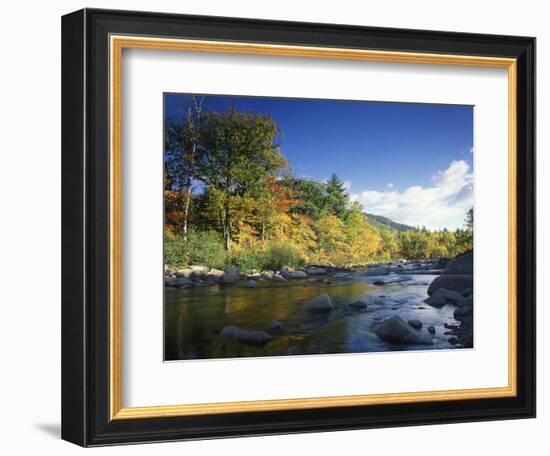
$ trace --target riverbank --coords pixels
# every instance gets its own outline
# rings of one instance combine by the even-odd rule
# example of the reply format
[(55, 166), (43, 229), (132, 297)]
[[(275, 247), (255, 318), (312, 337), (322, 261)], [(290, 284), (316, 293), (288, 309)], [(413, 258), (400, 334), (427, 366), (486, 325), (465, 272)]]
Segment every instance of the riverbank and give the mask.
[[(295, 270), (264, 271), (245, 275), (234, 268), (223, 271), (197, 266), (177, 270), (166, 267), (166, 359), (180, 359), (255, 356), (275, 356), (293, 354), (338, 353), (473, 347), (473, 324), (472, 273), (468, 283), (468, 261), (460, 258), (394, 262), (374, 265), (313, 265)], [(463, 287), (469, 283), (470, 290)]]
[(284, 268), (279, 270), (271, 270), (249, 273), (243, 273), (236, 266), (221, 270), (200, 265), (195, 265), (179, 269), (166, 265), (164, 270), (165, 282), (165, 287), (170, 289), (177, 288), (186, 289), (196, 287), (218, 284), (222, 285), (237, 284), (243, 281), (247, 282), (241, 286), (253, 288), (260, 282), (283, 282), (313, 278), (325, 278), (340, 274), (362, 272), (368, 275), (386, 275), (391, 273), (410, 274), (440, 274), (449, 260), (446, 258), (409, 261), (405, 260), (398, 260), (393, 262), (369, 264), (365, 263), (340, 265), (328, 264), (314, 264), (297, 269)]

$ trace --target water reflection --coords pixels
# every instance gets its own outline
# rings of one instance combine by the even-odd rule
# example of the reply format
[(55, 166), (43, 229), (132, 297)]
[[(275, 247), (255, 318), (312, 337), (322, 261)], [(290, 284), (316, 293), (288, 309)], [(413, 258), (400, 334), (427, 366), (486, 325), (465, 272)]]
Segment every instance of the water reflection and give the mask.
[[(214, 286), (182, 290), (165, 291), (165, 360), (211, 358), (227, 358), (257, 356), (275, 356), (299, 354), (338, 353), (347, 353), (435, 348), (447, 348), (448, 344), (443, 337), (443, 323), (453, 321), (452, 308), (448, 306), (438, 309), (428, 306), (422, 302), (426, 295), (427, 286), (434, 276), (395, 276), (391, 284), (376, 286), (372, 284), (378, 278), (363, 276), (359, 273), (355, 275), (329, 279), (335, 283), (325, 283), (321, 280), (297, 282), (286, 284), (262, 282), (259, 288), (248, 289), (238, 286)], [(385, 319), (397, 313), (406, 319), (419, 318), (425, 326), (435, 325), (438, 338), (432, 346), (396, 346), (380, 340), (373, 331)], [(245, 329), (266, 331), (275, 337), (262, 347), (245, 344), (219, 334), (225, 326), (235, 326)], [(313, 314), (307, 311), (305, 303), (322, 293), (329, 293), (335, 307), (333, 312), (326, 314)], [(348, 305), (360, 298), (368, 300), (368, 307), (362, 311)], [(283, 324), (281, 329), (273, 330), (271, 326), (274, 320)]]

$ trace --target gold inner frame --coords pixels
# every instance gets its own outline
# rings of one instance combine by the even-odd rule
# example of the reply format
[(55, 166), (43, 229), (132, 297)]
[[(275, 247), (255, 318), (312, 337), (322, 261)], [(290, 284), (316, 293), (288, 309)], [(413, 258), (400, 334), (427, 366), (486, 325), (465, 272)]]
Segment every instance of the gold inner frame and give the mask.
[[(132, 419), (265, 411), (422, 402), (511, 397), (517, 395), (517, 336), (516, 332), (517, 304), (516, 274), (517, 262), (517, 196), (516, 192), (517, 172), (517, 142), (516, 138), (517, 118), (517, 59), (461, 55), (450, 55), (298, 46), (143, 37), (111, 35), (110, 40), (110, 253), (110, 408), (111, 419)], [(508, 73), (508, 278), (508, 385), (503, 387), (343, 396), (285, 399), (162, 406), (132, 407), (122, 407), (122, 336), (122, 258), (121, 254), (122, 216), (122, 148), (121, 141), (122, 51), (127, 48), (149, 49), (169, 51), (183, 51), (280, 56), (323, 59), (356, 60), (496, 68), (507, 69)]]

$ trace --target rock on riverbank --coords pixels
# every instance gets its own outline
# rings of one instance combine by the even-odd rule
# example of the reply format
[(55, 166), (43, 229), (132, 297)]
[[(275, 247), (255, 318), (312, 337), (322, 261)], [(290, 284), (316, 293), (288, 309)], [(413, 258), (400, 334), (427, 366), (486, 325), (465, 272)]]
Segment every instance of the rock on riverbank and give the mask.
[(426, 303), (436, 307), (441, 307), (448, 304), (453, 305), (457, 307), (453, 315), (458, 324), (445, 326), (449, 330), (446, 334), (450, 336), (447, 340), (452, 346), (461, 346), (469, 348), (473, 347), (473, 252), (468, 252), (449, 261), (446, 265), (441, 275), (432, 281), (427, 291), (429, 296), (425, 301)]

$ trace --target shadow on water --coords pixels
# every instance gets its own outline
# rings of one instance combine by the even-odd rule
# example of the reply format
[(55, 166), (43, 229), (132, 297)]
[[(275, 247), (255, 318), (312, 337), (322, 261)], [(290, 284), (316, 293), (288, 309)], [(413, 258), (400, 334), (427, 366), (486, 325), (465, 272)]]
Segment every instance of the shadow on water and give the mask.
[[(449, 348), (443, 336), (444, 323), (453, 320), (451, 308), (437, 309), (424, 304), (427, 286), (435, 276), (384, 276), (386, 284), (381, 286), (372, 285), (377, 278), (356, 274), (330, 279), (333, 283), (324, 283), (322, 279), (279, 284), (271, 282), (259, 282), (260, 287), (251, 289), (243, 288), (239, 285), (201, 287), (192, 289), (181, 289), (165, 291), (165, 360), (274, 356), (298, 354), (317, 354), (370, 352), (435, 348)], [(406, 319), (420, 319), (425, 326), (434, 325), (437, 330), (433, 346), (393, 345), (380, 340), (373, 332), (381, 322), (397, 313)], [(234, 326), (249, 330), (264, 330), (274, 337), (263, 346), (247, 345), (219, 335), (225, 326)], [(322, 293), (329, 294), (334, 305), (334, 311), (322, 314), (311, 313), (306, 308), (307, 302)], [(348, 305), (360, 298), (368, 300), (368, 307), (364, 310), (358, 310)], [(276, 330), (271, 328), (273, 321), (281, 322), (282, 327)]]

